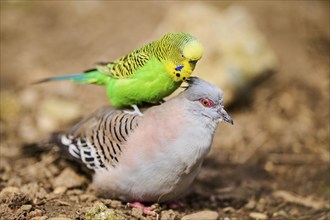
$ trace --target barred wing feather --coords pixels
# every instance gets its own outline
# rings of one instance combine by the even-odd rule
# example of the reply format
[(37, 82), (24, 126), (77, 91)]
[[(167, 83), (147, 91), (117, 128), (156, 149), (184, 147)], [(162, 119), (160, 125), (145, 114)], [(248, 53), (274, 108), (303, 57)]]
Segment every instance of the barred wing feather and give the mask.
[(138, 124), (141, 117), (137, 115), (128, 114), (123, 111), (115, 110), (109, 107), (106, 107), (96, 112), (79, 123), (66, 133), (57, 135), (57, 144), (66, 148), (70, 155), (76, 159), (81, 160), (89, 169), (108, 169), (111, 167), (116, 167), (120, 159), (121, 154), (125, 147), (126, 142), (130, 134), (134, 131)]

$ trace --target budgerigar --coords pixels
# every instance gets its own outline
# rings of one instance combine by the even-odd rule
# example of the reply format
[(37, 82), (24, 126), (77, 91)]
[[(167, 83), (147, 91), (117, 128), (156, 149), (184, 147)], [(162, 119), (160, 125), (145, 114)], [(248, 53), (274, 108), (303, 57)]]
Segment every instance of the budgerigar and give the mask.
[(107, 88), (107, 94), (112, 106), (119, 108), (136, 105), (140, 105), (144, 103), (159, 103), (165, 97), (169, 95), (179, 87), (181, 83), (189, 78), (196, 65), (197, 61), (201, 59), (203, 52), (203, 48), (200, 42), (194, 37), (186, 33), (181, 32), (177, 33), (169, 33), (165, 35), (160, 39), (152, 42), (112, 62), (104, 63), (99, 64), (96, 69), (89, 70), (82, 74), (77, 74), (51, 77), (38, 82), (43, 82), (57, 80), (71, 80), (77, 83), (105, 85)]
[(223, 107), (223, 92), (216, 86), (196, 77), (190, 77), (189, 86), (179, 95), (160, 105), (152, 107), (146, 110), (143, 116), (129, 114), (109, 107), (105, 107), (83, 120), (66, 133), (59, 133), (52, 136), (51, 143), (54, 143), (77, 160), (81, 162), (89, 168), (95, 171), (93, 182), (95, 189), (100, 195), (110, 198), (118, 198), (125, 201), (156, 202), (162, 202), (172, 200), (183, 196), (195, 178), (205, 157), (210, 149), (215, 131), (219, 122), (224, 121), (233, 124), (232, 120)]

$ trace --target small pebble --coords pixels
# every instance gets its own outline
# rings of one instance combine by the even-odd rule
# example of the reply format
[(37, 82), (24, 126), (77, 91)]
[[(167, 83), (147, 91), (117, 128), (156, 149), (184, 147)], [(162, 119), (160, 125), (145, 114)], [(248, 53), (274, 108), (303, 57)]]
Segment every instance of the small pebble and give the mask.
[(223, 211), (223, 212), (227, 213), (231, 213), (235, 212), (235, 209), (232, 207), (227, 207), (222, 209)]
[(139, 218), (143, 217), (143, 210), (140, 208), (132, 208), (131, 215), (135, 217)]
[(28, 204), (24, 205), (23, 205), (19, 208), (23, 211), (29, 211), (32, 207), (32, 205)]
[(82, 194), (84, 195), (79, 195), (80, 202), (81, 201), (93, 201), (97, 200), (97, 197), (95, 195), (87, 194)]
[(70, 203), (60, 200), (56, 200), (56, 203), (61, 206), (70, 206)]
[(161, 212), (160, 217), (161, 215), (160, 220), (172, 220), (176, 219), (177, 215), (174, 211), (170, 209), (171, 210), (166, 210)]
[(7, 194), (20, 193), (20, 192), (19, 188), (10, 186), (9, 186), (7, 187), (6, 187), (3, 189), (2, 190), (0, 193), (1, 197), (2, 196), (5, 194)]
[(66, 169), (62, 171), (60, 175), (55, 178), (53, 184), (54, 188), (60, 187), (64, 187), (69, 188), (78, 187), (82, 185), (86, 182), (86, 179), (84, 177), (77, 174), (71, 169), (70, 168), (66, 168)]
[(56, 187), (53, 192), (55, 194), (61, 194), (66, 193), (64, 192), (68, 189), (67, 188), (63, 186), (58, 186), (60, 187)]
[(297, 216), (299, 215), (299, 210), (296, 208), (294, 208), (290, 210), (289, 213), (290, 215)]
[(30, 212), (29, 213), (29, 217), (31, 217), (33, 219), (43, 220), (44, 219), (48, 219), (48, 217), (43, 215), (43, 214), (42, 210), (38, 209), (36, 209)]
[(110, 202), (110, 206), (114, 208), (117, 208), (122, 206), (122, 202), (117, 200), (113, 200)]
[(269, 172), (272, 172), (274, 169), (274, 165), (272, 161), (267, 161), (264, 167), (265, 170)]
[(254, 200), (249, 200), (247, 204), (246, 203), (245, 208), (253, 210), (251, 209), (254, 209), (256, 206), (256, 201)]
[(70, 195), (83, 195), (84, 193), (84, 191), (80, 189), (72, 189), (68, 191), (67, 194)]
[(107, 199), (103, 199), (102, 202), (108, 206), (114, 208), (118, 208), (123, 206), (122, 202), (117, 200)]
[(273, 213), (273, 217), (276, 217), (281, 216), (287, 218), (289, 217), (287, 213), (283, 210), (280, 210), (280, 211)]
[(28, 195), (35, 198), (42, 199), (46, 198), (48, 194), (44, 188), (38, 185), (38, 183), (34, 182), (30, 182), (32, 183), (29, 183), (22, 185), (20, 189), (21, 193)]
[(77, 196), (69, 196), (69, 200), (75, 203), (79, 203), (79, 197)]
[(86, 212), (85, 217), (84, 219), (88, 220), (92, 220), (101, 219), (99, 220), (114, 219), (119, 220), (123, 219), (120, 215), (116, 215), (118, 214), (112, 209), (107, 208), (107, 206), (100, 202), (95, 202), (92, 208), (91, 208)]
[(215, 220), (219, 218), (219, 214), (217, 212), (213, 211), (201, 211), (199, 212), (194, 213), (192, 214), (186, 215), (180, 220), (197, 220), (204, 219), (211, 220)]
[(267, 219), (267, 215), (263, 213), (253, 212), (252, 211), (249, 215), (249, 217), (254, 218), (252, 219), (262, 220)]
[(20, 194), (20, 190), (16, 187), (12, 187), (8, 186), (10, 187), (5, 187), (0, 193), (0, 203), (5, 203), (9, 201), (10, 201), (15, 198), (15, 196)]
[(53, 218), (48, 218), (48, 220), (73, 220), (71, 218), (63, 217), (51, 217)]
[(260, 198), (258, 202), (256, 204), (255, 210), (261, 213), (262, 212), (265, 210), (266, 200), (264, 198)]
[(49, 219), (48, 216), (37, 216), (30, 219), (31, 220), (48, 220)]

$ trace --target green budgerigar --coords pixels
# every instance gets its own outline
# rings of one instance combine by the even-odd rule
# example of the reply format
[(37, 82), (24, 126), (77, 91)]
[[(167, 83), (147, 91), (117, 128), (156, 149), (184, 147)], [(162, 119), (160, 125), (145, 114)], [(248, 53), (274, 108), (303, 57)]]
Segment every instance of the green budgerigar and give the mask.
[(59, 80), (71, 80), (77, 83), (104, 85), (107, 89), (107, 95), (113, 107), (120, 108), (131, 106), (135, 108), (145, 103), (150, 103), (154, 104), (158, 103), (165, 97), (169, 95), (179, 87), (181, 83), (189, 78), (196, 65), (197, 61), (201, 59), (203, 52), (203, 48), (200, 42), (194, 37), (187, 33), (180, 32), (176, 33), (169, 33), (165, 35), (160, 39), (152, 42), (112, 62), (98, 64), (95, 69), (89, 70), (84, 73), (52, 77), (39, 81), (40, 82)]

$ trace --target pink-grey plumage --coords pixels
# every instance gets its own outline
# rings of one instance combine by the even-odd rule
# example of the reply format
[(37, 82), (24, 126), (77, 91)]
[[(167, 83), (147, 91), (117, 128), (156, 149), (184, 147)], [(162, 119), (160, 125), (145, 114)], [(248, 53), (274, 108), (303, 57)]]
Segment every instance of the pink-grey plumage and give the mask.
[(125, 201), (162, 202), (176, 199), (184, 195), (198, 173), (205, 157), (210, 149), (215, 131), (219, 122), (226, 121), (233, 124), (232, 120), (223, 107), (223, 93), (218, 87), (198, 78), (190, 78), (188, 87), (181, 94), (158, 106), (151, 107), (144, 112), (143, 116), (130, 114), (120, 110), (115, 110), (109, 107), (105, 107), (97, 111), (65, 133), (55, 135), (52, 141), (69, 152), (72, 157), (81, 161), (89, 168), (95, 170), (93, 181), (94, 186), (99, 195), (110, 198), (118, 198)]

